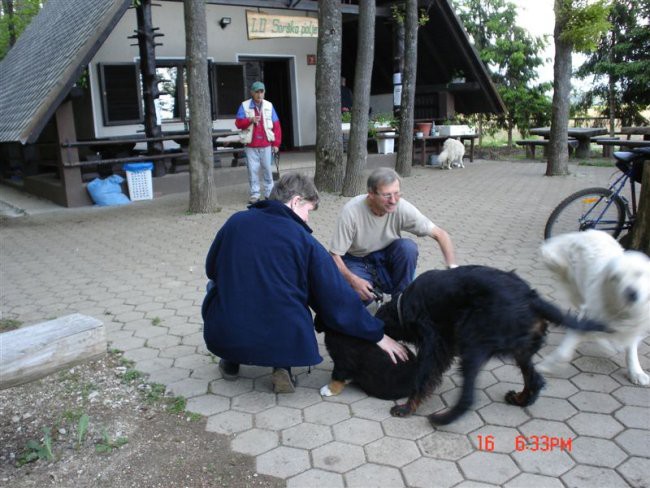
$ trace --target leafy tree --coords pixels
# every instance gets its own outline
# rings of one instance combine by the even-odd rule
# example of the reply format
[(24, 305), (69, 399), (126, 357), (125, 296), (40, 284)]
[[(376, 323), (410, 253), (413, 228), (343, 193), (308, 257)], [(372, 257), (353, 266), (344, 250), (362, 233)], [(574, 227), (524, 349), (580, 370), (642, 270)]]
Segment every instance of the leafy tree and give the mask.
[(190, 193), (189, 212), (202, 213), (213, 212), (218, 208), (217, 197), (213, 179), (214, 165), (212, 138), (212, 122), (210, 110), (210, 101), (207, 54), (207, 28), (205, 6), (204, 0), (184, 0), (184, 15), (186, 39), (186, 51), (189, 95), (189, 109), (190, 115), (189, 138)]
[(595, 81), (582, 98), (578, 106), (585, 109), (598, 104), (603, 106), (602, 114), (610, 117), (610, 135), (614, 135), (614, 118), (620, 118), (624, 126), (648, 123), (640, 113), (650, 105), (650, 28), (650, 0), (614, 0), (609, 16), (612, 28), (600, 37), (597, 48), (576, 72), (576, 76), (583, 79), (593, 75)]
[(340, 91), (340, 71), (342, 40), (342, 26), (341, 3), (337, 0), (320, 0), (318, 12), (319, 30), (317, 43), (316, 90), (316, 162), (314, 182), (319, 190), (339, 193), (342, 189), (344, 176), (343, 151), (340, 108), (341, 104)]
[(568, 138), (567, 130), (569, 118), (572, 65), (572, 51), (589, 52), (596, 48), (596, 43), (604, 31), (608, 30), (610, 26), (607, 20), (608, 12), (608, 7), (605, 0), (600, 0), (592, 3), (588, 0), (554, 0), (555, 21), (554, 30), (555, 53), (554, 68), (554, 88), (548, 158), (546, 176), (563, 175), (568, 174), (568, 154), (567, 150)]
[(342, 195), (347, 196), (353, 196), (362, 192), (364, 188), (363, 173), (367, 160), (368, 120), (370, 90), (374, 53), (376, 4), (375, 0), (359, 0), (359, 21), (354, 86), (354, 91), (350, 137), (348, 145), (347, 163)]
[(29, 24), (31, 20), (40, 10), (45, 0), (2, 0), (0, 7), (0, 60), (3, 59), (9, 50), (15, 43), (18, 37)]
[[(508, 111), (506, 115), (496, 120), (498, 126), (507, 130), (508, 136), (508, 145), (512, 146), (512, 134), (515, 126), (526, 136), (532, 120), (537, 125), (546, 121), (550, 110), (550, 102), (545, 93), (551, 88), (549, 83), (534, 83), (538, 76), (537, 69), (546, 62), (540, 55), (547, 43), (545, 37), (533, 37), (524, 29), (516, 25), (516, 5), (506, 0), (455, 0), (454, 3), (465, 28), (472, 39), (481, 59), (491, 72), (491, 76)], [(482, 116), (480, 122), (482, 126)]]

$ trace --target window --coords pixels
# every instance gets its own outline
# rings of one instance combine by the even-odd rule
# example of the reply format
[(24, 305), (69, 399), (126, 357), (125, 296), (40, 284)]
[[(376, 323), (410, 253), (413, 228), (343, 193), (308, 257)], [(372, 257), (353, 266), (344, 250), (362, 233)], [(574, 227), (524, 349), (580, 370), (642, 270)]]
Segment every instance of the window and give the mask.
[(232, 63), (212, 63), (210, 71), (211, 77), (213, 108), (213, 118), (233, 118), (236, 114), (240, 104), (247, 98), (247, 90), (245, 85), (244, 68), (242, 64)]
[[(143, 123), (143, 103), (141, 94), (143, 90), (138, 64), (132, 63), (124, 63), (108, 64), (104, 63), (98, 65), (102, 96), (103, 121), (105, 125), (122, 125)], [(158, 60), (156, 70), (158, 82), (160, 112), (162, 123), (188, 121), (189, 117), (187, 74), (184, 60)], [(240, 104), (246, 97), (247, 91), (245, 86), (243, 65), (234, 63), (209, 63), (209, 78), (211, 101), (212, 119), (223, 118), (234, 118)]]
[(138, 81), (139, 73), (134, 63), (122, 63), (118, 64), (98, 64), (101, 93), (102, 97), (103, 119), (105, 125), (118, 125), (142, 123), (143, 119), (140, 85)]

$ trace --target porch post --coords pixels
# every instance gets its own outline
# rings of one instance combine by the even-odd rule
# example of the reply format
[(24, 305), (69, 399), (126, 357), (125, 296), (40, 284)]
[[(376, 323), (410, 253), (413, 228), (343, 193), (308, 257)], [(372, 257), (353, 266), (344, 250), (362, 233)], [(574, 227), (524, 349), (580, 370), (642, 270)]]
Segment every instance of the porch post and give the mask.
[(70, 163), (79, 162), (78, 148), (66, 148), (62, 145), (66, 143), (76, 141), (76, 134), (72, 102), (68, 98), (60, 105), (55, 114), (59, 145), (57, 155), (58, 155), (59, 171), (62, 189), (63, 205), (68, 207), (72, 207), (88, 205), (90, 201), (82, 181), (80, 166), (70, 167), (66, 166), (66, 163)]

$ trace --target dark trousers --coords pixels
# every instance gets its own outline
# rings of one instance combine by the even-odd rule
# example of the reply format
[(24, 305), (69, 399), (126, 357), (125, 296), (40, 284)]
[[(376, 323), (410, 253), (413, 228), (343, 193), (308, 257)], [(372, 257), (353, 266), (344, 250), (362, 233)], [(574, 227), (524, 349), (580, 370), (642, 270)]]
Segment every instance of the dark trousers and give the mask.
[(403, 238), (394, 241), (387, 247), (361, 258), (345, 254), (342, 258), (349, 270), (356, 275), (372, 283), (374, 287), (387, 294), (396, 295), (402, 292), (414, 279), (418, 256), (417, 244), (413, 240)]

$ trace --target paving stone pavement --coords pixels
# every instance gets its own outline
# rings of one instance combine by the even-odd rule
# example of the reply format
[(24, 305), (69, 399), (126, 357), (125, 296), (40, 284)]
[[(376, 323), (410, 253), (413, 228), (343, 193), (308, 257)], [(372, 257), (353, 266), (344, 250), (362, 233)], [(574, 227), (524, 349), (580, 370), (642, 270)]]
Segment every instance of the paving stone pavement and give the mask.
[[(203, 342), (200, 309), (205, 287), (204, 258), (216, 231), (232, 213), (245, 207), (246, 184), (219, 189), (223, 211), (210, 215), (186, 214), (188, 194), (173, 195), (118, 208), (63, 209), (42, 214), (0, 220), (2, 251), (0, 255), (2, 317), (33, 323), (76, 312), (94, 316), (106, 322), (111, 347), (121, 349), (151, 381), (165, 384), (171, 393), (188, 397), (188, 410), (208, 416), (207, 430), (231, 436), (231, 449), (256, 457), (257, 472), (283, 478), (289, 487), (590, 487), (647, 486), (650, 478), (650, 389), (632, 385), (626, 377), (623, 354), (606, 355), (590, 344), (581, 347), (577, 358), (557, 377), (547, 377), (548, 385), (534, 405), (523, 409), (504, 404), (504, 393), (522, 386), (520, 374), (510, 362), (492, 359), (479, 377), (475, 406), (453, 425), (433, 429), (424, 416), (454, 403), (462, 380), (456, 368), (447, 373), (441, 386), (411, 419), (392, 418), (388, 412), (393, 402), (371, 398), (351, 385), (338, 397), (321, 398), (319, 388), (328, 381), (332, 366), (319, 336), (324, 362), (309, 371), (299, 367), (299, 386), (294, 394), (273, 395), (269, 368), (243, 366), (239, 381), (225, 382)], [(544, 295), (566, 307), (567, 301), (536, 255), (547, 215), (562, 198), (577, 189), (608, 184), (613, 169), (571, 166), (572, 176), (546, 178), (544, 164), (527, 162), (499, 162), (478, 160), (463, 170), (446, 171), (417, 167), (403, 185), (405, 197), (452, 234), (460, 264), (483, 264), (516, 271)], [(345, 198), (325, 194), (319, 210), (309, 217), (316, 238), (326, 244)], [(420, 253), (419, 271), (442, 267), (443, 261), (434, 241), (418, 238)], [(643, 368), (650, 368), (650, 348), (647, 340), (639, 348)], [(552, 331), (543, 354), (559, 343), (562, 334)], [(521, 450), (519, 436), (529, 438), (528, 450)]]

